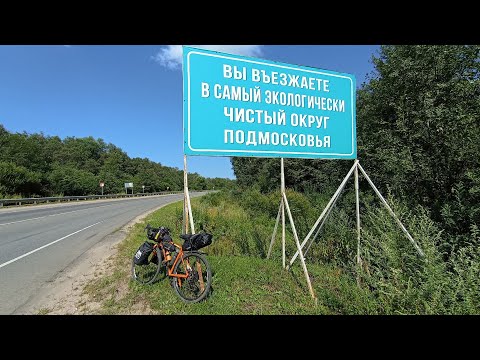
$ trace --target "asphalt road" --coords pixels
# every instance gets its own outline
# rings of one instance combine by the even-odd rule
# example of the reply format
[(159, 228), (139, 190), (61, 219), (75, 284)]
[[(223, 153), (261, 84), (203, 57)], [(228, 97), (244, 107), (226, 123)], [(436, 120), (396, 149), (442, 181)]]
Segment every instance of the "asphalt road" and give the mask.
[[(12, 314), (18, 308), (33, 298), (43, 285), (53, 280), (57, 274), (91, 247), (102, 240), (106, 236), (119, 229), (133, 219), (146, 212), (162, 205), (183, 199), (183, 194), (168, 195), (116, 200), (103, 200), (57, 205), (7, 209), (0, 210), (0, 314)], [(201, 196), (201, 193), (191, 193), (191, 197)]]

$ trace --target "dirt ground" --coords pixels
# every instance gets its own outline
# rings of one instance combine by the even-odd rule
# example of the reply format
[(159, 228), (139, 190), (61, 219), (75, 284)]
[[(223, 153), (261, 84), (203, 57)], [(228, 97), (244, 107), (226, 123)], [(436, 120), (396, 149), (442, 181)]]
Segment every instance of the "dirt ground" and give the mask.
[[(140, 222), (148, 215), (164, 206), (163, 205), (139, 216), (128, 223), (119, 230), (107, 236), (101, 241), (85, 252), (55, 277), (55, 279), (42, 288), (36, 296), (17, 309), (14, 314), (21, 314), (25, 315), (34, 314), (69, 315), (93, 314), (100, 304), (82, 294), (86, 284), (96, 276), (104, 276), (113, 270), (112, 262), (117, 252), (117, 245), (126, 238), (131, 227), (135, 224)], [(149, 313), (149, 309), (144, 309), (139, 307), (131, 312), (131, 314), (138, 314)], [(86, 304), (79, 308), (79, 304), (85, 304)]]

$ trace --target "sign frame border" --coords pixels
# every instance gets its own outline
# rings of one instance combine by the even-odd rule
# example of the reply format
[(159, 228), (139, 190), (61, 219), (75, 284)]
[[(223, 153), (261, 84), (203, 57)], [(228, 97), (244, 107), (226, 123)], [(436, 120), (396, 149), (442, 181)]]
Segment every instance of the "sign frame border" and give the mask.
[[(290, 154), (295, 155), (313, 155), (316, 157), (302, 157), (296, 156), (291, 158), (325, 159), (354, 159), (349, 157), (353, 155), (357, 149), (355, 145), (356, 141), (356, 125), (355, 121), (356, 115), (356, 102), (354, 84), (352, 80), (353, 75), (347, 76), (340, 73), (330, 73), (328, 70), (309, 68), (302, 66), (293, 67), (292, 64), (272, 62), (268, 60), (258, 61), (238, 55), (234, 57), (229, 54), (213, 51), (183, 46), (183, 52), (187, 48), (186, 62), (183, 66), (186, 70), (187, 86), (187, 98), (184, 97), (187, 103), (183, 108), (187, 107), (187, 114), (183, 114), (187, 116), (187, 139), (184, 138), (184, 146), (187, 145), (190, 151), (195, 152), (212, 152), (235, 153), (234, 155), (220, 154), (202, 155), (204, 154), (186, 154), (184, 148), (184, 154), (190, 156), (246, 156), (255, 157), (255, 154), (277, 154), (271, 157), (283, 157), (280, 155), (286, 155)], [(352, 124), (351, 128), (352, 138), (352, 152), (348, 153), (317, 153), (294, 151), (254, 150), (216, 149), (203, 149), (193, 148), (191, 143), (190, 124), (191, 117), (190, 104), (190, 93), (191, 89), (190, 80), (190, 55), (195, 54), (205, 56), (216, 57), (231, 60), (251, 63), (292, 70), (309, 72), (311, 73), (336, 77), (347, 79), (350, 81), (351, 89), (351, 104)], [(267, 156), (256, 156), (261, 157), (269, 158)], [(185, 138), (185, 128), (184, 130), (184, 136)], [(342, 156), (339, 158), (334, 156)]]

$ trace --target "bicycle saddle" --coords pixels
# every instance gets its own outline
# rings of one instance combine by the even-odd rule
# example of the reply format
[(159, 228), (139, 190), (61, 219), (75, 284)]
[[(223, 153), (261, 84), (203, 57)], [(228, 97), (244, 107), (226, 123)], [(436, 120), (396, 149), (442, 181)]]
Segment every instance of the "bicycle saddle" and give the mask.
[(196, 234), (182, 234), (181, 233), (180, 238), (187, 241), (188, 240)]

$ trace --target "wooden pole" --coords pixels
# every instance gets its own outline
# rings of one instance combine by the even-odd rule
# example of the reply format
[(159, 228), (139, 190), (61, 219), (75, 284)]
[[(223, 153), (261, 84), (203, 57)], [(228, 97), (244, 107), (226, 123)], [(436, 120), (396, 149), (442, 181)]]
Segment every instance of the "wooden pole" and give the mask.
[(285, 183), (284, 164), (284, 160), (285, 159), (281, 158), (281, 191), (282, 195), (281, 208), (282, 232), (282, 265), (284, 269), (286, 265), (285, 239), (285, 205), (283, 199), (283, 194), (285, 194)]
[(307, 282), (310, 293), (313, 299), (316, 301), (316, 297), (312, 287), (307, 268), (305, 262), (300, 244), (291, 212), (288, 203), (285, 193), (281, 194), (283, 195), (284, 204), (286, 208), (290, 221), (294, 237), (296, 242), (297, 248), (298, 254), (299, 252), (301, 262)]
[[(353, 172), (355, 167), (358, 162), (356, 159), (354, 164), (347, 174), (335, 193), (334, 194), (321, 214), (315, 223), (310, 231), (305, 238), (301, 245), (302, 249), (306, 243), (317, 227), (320, 222), (328, 211), (328, 210), (337, 197), (338, 195), (343, 189), (346, 183), (350, 177)], [(297, 257), (299, 253), (298, 250), (294, 255), (290, 261), (289, 266), (288, 264), (287, 269), (291, 266)]]
[(270, 257), (272, 248), (274, 243), (277, 231), (277, 229), (279, 222), (279, 218), (280, 218), (283, 201), (283, 199), (282, 199), (280, 204), (278, 214), (276, 220), (275, 226), (273, 232), (271, 241), (267, 255), (267, 259)]
[(355, 178), (355, 188), (356, 204), (356, 208), (357, 230), (357, 274), (356, 278), (357, 282), (357, 286), (360, 287), (361, 285), (360, 277), (361, 265), (360, 249), (361, 233), (360, 234), (361, 228), (360, 220), (359, 199), (359, 191), (358, 164), (355, 168), (355, 174), (354, 172)]
[(355, 174), (355, 183), (356, 203), (356, 207), (357, 229), (357, 263), (360, 267), (361, 261), (360, 253), (360, 249), (361, 233), (360, 235), (361, 227), (360, 219), (359, 200), (359, 189), (358, 166), (356, 166), (354, 176)]
[(200, 286), (202, 293), (204, 290), (205, 289), (203, 276), (202, 269), (200, 262), (197, 261), (196, 264), (197, 270), (199, 277)]
[(188, 187), (187, 166), (186, 154), (185, 156), (184, 154), (184, 193), (183, 220), (183, 230), (186, 235), (188, 232), (188, 203), (187, 199)]
[(192, 234), (195, 233), (194, 222), (193, 218), (191, 205), (189, 193), (188, 188), (187, 189), (187, 201), (189, 217), (190, 221), (190, 225)]
[(307, 253), (315, 240), (319, 234), (327, 219), (335, 205), (341, 194), (343, 190), (339, 192), (334, 201), (329, 208), (326, 214), (323, 218), (314, 237), (311, 240), (304, 252), (304, 257), (306, 257)]
[(425, 255), (421, 249), (395, 214), (384, 198), (376, 187), (372, 181), (368, 176), (360, 164), (358, 164), (358, 166), (365, 178), (369, 183), (384, 205), (390, 213), (397, 223), (402, 230), (420, 255), (423, 256)]

